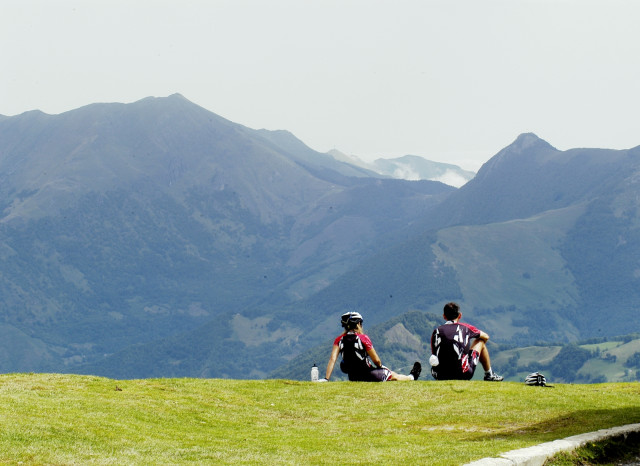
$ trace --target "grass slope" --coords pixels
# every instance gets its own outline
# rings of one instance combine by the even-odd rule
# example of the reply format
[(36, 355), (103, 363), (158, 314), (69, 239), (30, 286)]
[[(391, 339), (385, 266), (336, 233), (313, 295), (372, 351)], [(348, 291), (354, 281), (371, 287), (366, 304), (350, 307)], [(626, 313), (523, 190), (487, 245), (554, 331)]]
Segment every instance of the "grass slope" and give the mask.
[(0, 411), (4, 420), (0, 432), (0, 462), (63, 464), (170, 464), (193, 463), (288, 464), (386, 464), (407, 463), (452, 465), (588, 431), (640, 421), (640, 383), (582, 385), (558, 385), (554, 388), (528, 387), (521, 383), (447, 382), (416, 382), (373, 384), (338, 382), (322, 384), (284, 380), (245, 381), (210, 379), (154, 379), (117, 381), (98, 377), (51, 374), (10, 374), (0, 376)]
[[(567, 265), (558, 248), (567, 231), (573, 226), (577, 218), (585, 209), (580, 205), (551, 211), (525, 219), (471, 226), (465, 225), (439, 230), (438, 241), (433, 248), (438, 259), (456, 271), (465, 302), (475, 307), (492, 308), (517, 304), (519, 309), (547, 307), (555, 310), (566, 306), (575, 306), (575, 298), (578, 294), (574, 278), (567, 271)], [(493, 334), (501, 334), (502, 339), (513, 336), (502, 330), (495, 329)]]

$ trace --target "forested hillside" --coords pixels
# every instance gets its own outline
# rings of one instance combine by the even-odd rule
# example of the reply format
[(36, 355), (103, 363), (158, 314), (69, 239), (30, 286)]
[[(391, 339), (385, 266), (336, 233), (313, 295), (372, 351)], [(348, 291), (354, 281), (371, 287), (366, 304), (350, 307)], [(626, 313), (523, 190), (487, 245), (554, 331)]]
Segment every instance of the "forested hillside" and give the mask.
[[(0, 292), (2, 298), (0, 356), (0, 371), (73, 371), (129, 348), (139, 358), (138, 345), (175, 337), (193, 329), (221, 328), (219, 316), (258, 315), (314, 294), (361, 260), (394, 241), (395, 233), (455, 189), (439, 183), (385, 179), (311, 150), (289, 133), (253, 130), (220, 117), (176, 95), (165, 98), (150, 98), (131, 104), (94, 104), (56, 116), (33, 111), (0, 121)], [(156, 355), (149, 367), (160, 367), (158, 359), (170, 364), (161, 351), (150, 351)], [(220, 374), (190, 367), (179, 367), (182, 373)], [(142, 372), (133, 368), (127, 374), (133, 377)], [(191, 355), (202, 362), (202, 351)], [(232, 368), (237, 361), (224, 362)]]

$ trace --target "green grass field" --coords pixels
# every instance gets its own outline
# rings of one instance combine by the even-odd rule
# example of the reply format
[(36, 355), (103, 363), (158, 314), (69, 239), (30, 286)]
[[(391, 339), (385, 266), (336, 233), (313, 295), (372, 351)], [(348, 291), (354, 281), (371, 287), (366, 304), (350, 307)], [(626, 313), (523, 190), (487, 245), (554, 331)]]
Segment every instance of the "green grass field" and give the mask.
[(640, 422), (640, 383), (626, 383), (583, 385), (557, 385), (553, 388), (529, 387), (521, 383), (451, 382), (420, 381), (376, 384), (333, 382), (322, 384), (281, 380), (157, 379), (117, 381), (98, 377), (51, 374), (9, 374), (0, 376), (0, 412), (3, 420), (0, 435), (0, 464), (181, 464), (185, 463), (262, 464), (386, 464), (402, 462), (453, 465), (560, 438), (612, 426)]

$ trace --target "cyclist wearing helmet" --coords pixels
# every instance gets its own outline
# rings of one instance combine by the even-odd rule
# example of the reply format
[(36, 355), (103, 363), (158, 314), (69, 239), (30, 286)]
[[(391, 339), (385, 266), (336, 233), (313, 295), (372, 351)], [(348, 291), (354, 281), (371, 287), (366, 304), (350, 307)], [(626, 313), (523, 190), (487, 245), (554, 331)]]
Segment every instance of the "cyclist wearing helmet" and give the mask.
[(329, 381), (339, 354), (343, 357), (340, 367), (343, 372), (347, 373), (350, 381), (382, 382), (387, 381), (410, 381), (417, 380), (420, 374), (421, 366), (419, 362), (415, 362), (409, 375), (398, 374), (383, 366), (368, 336), (364, 334), (362, 326), (363, 320), (361, 315), (357, 312), (347, 312), (341, 316), (341, 322), (344, 332), (334, 340), (331, 356), (327, 366), (325, 379), (321, 379), (322, 382)]

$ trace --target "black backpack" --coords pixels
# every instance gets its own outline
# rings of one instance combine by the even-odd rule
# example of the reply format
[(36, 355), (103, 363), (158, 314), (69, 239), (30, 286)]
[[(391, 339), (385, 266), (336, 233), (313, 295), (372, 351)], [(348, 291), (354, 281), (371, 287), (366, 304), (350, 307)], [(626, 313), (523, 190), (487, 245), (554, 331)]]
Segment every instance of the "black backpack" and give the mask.
[(358, 335), (354, 333), (347, 333), (342, 338), (339, 345), (343, 360), (340, 364), (340, 367), (343, 372), (347, 374), (355, 374), (370, 371), (370, 365), (368, 362), (368, 356), (363, 344)]

